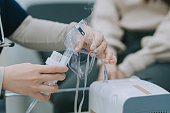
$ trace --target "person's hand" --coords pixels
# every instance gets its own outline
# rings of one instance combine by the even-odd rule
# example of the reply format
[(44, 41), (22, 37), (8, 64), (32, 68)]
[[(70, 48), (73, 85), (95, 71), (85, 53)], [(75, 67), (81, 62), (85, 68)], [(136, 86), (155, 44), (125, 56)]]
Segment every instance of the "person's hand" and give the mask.
[[(88, 33), (86, 37), (85, 36), (84, 40), (80, 41), (79, 45), (74, 49), (77, 51), (77, 52), (81, 50), (82, 48), (86, 48), (89, 51), (95, 51), (96, 55), (97, 53), (96, 57), (102, 59), (104, 59), (105, 64), (115, 64), (117, 61), (116, 57), (114, 56), (112, 52), (108, 50), (107, 45), (107, 43), (105, 39), (104, 40), (104, 35), (101, 33), (96, 31), (89, 27), (86, 27), (85, 31)], [(93, 56), (93, 54), (90, 55)]]
[[(106, 66), (108, 73), (108, 80), (121, 79), (126, 78), (125, 74), (115, 65), (106, 64)], [(98, 77), (98, 80), (104, 80), (104, 65), (102, 65), (101, 64), (100, 69)]]
[(65, 75), (64, 72), (65, 72), (69, 69), (65, 66), (57, 66), (41, 65), (25, 63), (23, 64), (19, 64), (6, 67), (5, 68), (4, 78), (3, 83), (3, 89), (6, 90), (14, 92), (19, 94), (31, 96), (41, 101), (45, 101), (49, 99), (50, 97), (50, 95), (44, 95), (39, 92), (51, 93), (50, 94), (55, 92), (58, 88), (58, 86), (57, 85), (53, 86), (49, 86), (44, 84), (44, 82), (51, 81), (60, 80), (60, 81), (65, 79)]

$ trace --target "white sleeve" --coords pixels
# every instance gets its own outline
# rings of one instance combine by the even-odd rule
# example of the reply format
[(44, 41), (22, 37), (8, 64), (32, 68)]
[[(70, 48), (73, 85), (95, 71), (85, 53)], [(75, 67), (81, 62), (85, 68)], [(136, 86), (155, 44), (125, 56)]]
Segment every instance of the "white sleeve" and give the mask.
[(0, 96), (1, 94), (2, 87), (3, 81), (4, 71), (4, 67), (0, 67)]
[(148, 36), (143, 38), (142, 41), (142, 49), (137, 52), (133, 54), (128, 55), (125, 59), (122, 64), (119, 65), (120, 70), (121, 70), (128, 76), (130, 76), (136, 72), (138, 72), (144, 69), (150, 65), (156, 62), (169, 62), (170, 60), (170, 11), (169, 13), (165, 19), (158, 27), (154, 35), (152, 36)]
[(7, 37), (11, 40), (25, 47), (42, 51), (47, 51), (60, 50), (64, 50), (65, 48), (64, 43), (64, 39), (67, 34), (71, 28), (75, 25), (75, 23), (67, 24), (66, 24), (44, 20), (32, 18), (31, 16), (28, 16), (17, 29), (10, 37)]
[(91, 23), (94, 28), (99, 31), (103, 33), (106, 40), (108, 44), (108, 48), (115, 54), (113, 55), (117, 55), (117, 51), (119, 51), (120, 52), (125, 50), (125, 46), (121, 41), (121, 39), (123, 35), (123, 31), (120, 26), (120, 14), (118, 10), (116, 1), (114, 0), (96, 0), (95, 7), (94, 5), (94, 10), (92, 15), (92, 19)]

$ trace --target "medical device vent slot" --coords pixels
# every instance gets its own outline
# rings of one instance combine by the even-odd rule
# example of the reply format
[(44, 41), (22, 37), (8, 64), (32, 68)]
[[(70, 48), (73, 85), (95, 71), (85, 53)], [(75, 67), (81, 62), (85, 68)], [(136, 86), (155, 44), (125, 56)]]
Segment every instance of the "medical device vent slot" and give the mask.
[(170, 113), (170, 112), (164, 111), (159, 111), (155, 112), (156, 111), (152, 112), (147, 112), (150, 113)]

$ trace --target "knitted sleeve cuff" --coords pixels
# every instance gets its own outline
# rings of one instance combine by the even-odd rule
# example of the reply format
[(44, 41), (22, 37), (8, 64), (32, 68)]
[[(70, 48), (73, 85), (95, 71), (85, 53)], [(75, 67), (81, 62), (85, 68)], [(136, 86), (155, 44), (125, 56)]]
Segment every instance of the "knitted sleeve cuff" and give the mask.
[(133, 76), (132, 75), (136, 72), (138, 72), (144, 69), (148, 66), (152, 64), (156, 61), (156, 58), (151, 53), (149, 50), (150, 49), (143, 49), (138, 52), (133, 54), (128, 55), (124, 60), (123, 63), (122, 63), (118, 66), (121, 71), (124, 72), (127, 77)]

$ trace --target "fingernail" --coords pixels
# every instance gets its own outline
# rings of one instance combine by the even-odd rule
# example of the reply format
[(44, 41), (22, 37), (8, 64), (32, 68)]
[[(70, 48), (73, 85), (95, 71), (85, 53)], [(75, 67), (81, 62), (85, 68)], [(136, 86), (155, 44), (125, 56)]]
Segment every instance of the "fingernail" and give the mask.
[(105, 60), (105, 63), (108, 64), (108, 60)]
[(95, 49), (93, 52), (93, 55), (97, 56), (95, 55), (97, 55), (97, 51)]
[(70, 68), (66, 67), (66, 71), (68, 71), (68, 69)]
[(93, 44), (91, 47), (91, 50), (94, 50), (95, 48), (95, 46)]
[(79, 51), (79, 47), (77, 47), (76, 46), (75, 51)]

